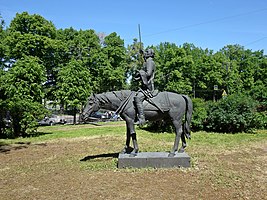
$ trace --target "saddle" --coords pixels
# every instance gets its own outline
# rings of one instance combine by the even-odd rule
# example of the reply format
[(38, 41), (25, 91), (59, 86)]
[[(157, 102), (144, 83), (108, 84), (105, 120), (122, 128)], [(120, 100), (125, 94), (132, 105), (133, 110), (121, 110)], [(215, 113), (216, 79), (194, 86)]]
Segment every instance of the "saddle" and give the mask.
[(170, 101), (167, 92), (159, 92), (157, 91), (156, 95), (152, 97), (146, 98), (144, 102), (143, 101), (144, 109), (149, 110), (160, 110), (161, 112), (165, 112), (169, 111), (170, 107)]
[[(145, 101), (143, 103), (145, 109), (152, 110), (159, 110), (162, 112), (164, 112), (169, 111), (170, 105), (170, 101), (168, 96), (168, 92), (160, 92), (157, 90), (152, 91), (154, 92), (146, 91), (145, 91), (141, 89), (143, 93), (146, 97)], [(135, 93), (136, 92), (132, 91), (124, 98), (124, 100), (121, 99), (122, 101), (119, 107), (116, 111), (115, 113), (118, 114), (120, 114), (124, 109), (127, 105), (130, 99), (134, 97)]]

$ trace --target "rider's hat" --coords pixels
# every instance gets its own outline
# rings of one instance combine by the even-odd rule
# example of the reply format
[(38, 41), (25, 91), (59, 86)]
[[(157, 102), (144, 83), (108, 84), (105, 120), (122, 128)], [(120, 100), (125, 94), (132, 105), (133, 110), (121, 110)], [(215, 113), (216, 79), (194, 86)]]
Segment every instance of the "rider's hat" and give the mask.
[(146, 58), (150, 57), (154, 58), (154, 50), (152, 49), (147, 49), (144, 54), (144, 55)]

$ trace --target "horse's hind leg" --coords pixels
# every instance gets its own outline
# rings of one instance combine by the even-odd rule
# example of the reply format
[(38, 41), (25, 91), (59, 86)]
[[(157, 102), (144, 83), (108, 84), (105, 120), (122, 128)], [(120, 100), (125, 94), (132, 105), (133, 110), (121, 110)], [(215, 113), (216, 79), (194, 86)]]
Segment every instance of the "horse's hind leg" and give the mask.
[(174, 120), (173, 119), (173, 124), (175, 128), (175, 134), (176, 134), (173, 148), (169, 155), (169, 157), (171, 157), (175, 155), (177, 153), (180, 139), (182, 134), (182, 125), (180, 121)]
[(187, 146), (185, 137), (184, 132), (181, 134), (182, 145), (178, 152), (181, 153), (183, 153), (185, 150), (186, 146)]
[(134, 132), (132, 133), (131, 134), (132, 140), (134, 149), (133, 150), (131, 153), (132, 156), (136, 156), (139, 150), (137, 142), (136, 133)]
[(134, 148), (131, 153), (132, 156), (136, 156), (139, 150), (137, 140), (135, 129), (134, 124), (134, 120), (129, 120), (129, 122), (127, 126), (128, 126), (131, 138), (132, 138), (133, 148)]

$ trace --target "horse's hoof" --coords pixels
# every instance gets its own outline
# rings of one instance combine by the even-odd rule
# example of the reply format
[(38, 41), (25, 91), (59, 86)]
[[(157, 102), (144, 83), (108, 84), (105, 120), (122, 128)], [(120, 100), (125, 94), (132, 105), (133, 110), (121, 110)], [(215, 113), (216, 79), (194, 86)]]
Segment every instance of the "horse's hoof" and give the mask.
[(175, 155), (175, 153), (171, 152), (173, 153), (169, 153), (168, 156), (169, 157), (174, 157)]
[(138, 152), (139, 151), (133, 150), (130, 154), (129, 158), (130, 157), (134, 157), (137, 156)]
[(130, 153), (129, 157), (136, 157), (137, 155), (137, 153)]
[(120, 153), (122, 154), (126, 154), (127, 152), (124, 148)]
[(183, 149), (179, 149), (178, 153), (184, 153), (186, 151)]

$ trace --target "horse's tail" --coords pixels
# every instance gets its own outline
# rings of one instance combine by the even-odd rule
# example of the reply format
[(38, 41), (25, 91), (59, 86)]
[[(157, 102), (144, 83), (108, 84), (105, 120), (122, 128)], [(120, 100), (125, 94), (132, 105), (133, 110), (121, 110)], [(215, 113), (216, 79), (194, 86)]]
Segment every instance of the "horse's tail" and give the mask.
[(192, 120), (193, 105), (192, 101), (187, 95), (183, 95), (181, 96), (185, 99), (186, 105), (185, 119), (184, 126), (183, 125), (184, 132), (187, 138), (190, 139), (191, 137), (190, 132), (191, 130), (190, 131), (191, 118)]

